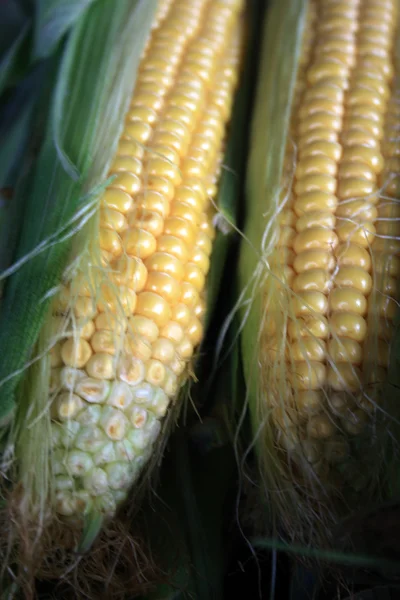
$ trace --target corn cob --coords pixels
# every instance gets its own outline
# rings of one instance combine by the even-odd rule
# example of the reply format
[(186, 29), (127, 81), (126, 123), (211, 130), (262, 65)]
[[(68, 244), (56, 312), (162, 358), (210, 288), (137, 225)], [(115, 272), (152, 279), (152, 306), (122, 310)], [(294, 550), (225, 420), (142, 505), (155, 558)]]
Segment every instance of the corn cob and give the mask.
[(187, 366), (203, 336), (202, 320), (205, 310), (205, 284), (214, 234), (212, 200), (216, 194), (225, 126), (229, 118), (239, 59), (241, 2), (236, 0), (167, 0), (160, 3), (152, 34), (141, 62), (134, 93), (110, 173), (114, 178), (101, 197), (96, 237), (55, 300), (52, 310), (52, 324), (56, 342), (51, 351), (52, 468), (55, 480), (55, 506), (58, 513), (66, 517), (79, 516), (92, 509), (109, 516), (113, 514), (149, 458), (161, 428), (161, 422), (187, 373)]
[[(269, 456), (264, 458), (266, 477), (278, 492), (277, 505), (282, 519), (299, 530), (299, 524), (310, 528), (333, 512), (327, 497), (341, 497), (346, 489), (365, 491), (382, 467), (382, 447), (376, 450), (367, 474), (362, 465), (372, 445), (371, 432), (387, 409), (383, 389), (390, 360), (390, 346), (399, 295), (399, 275), (398, 166), (399, 143), (396, 135), (399, 124), (398, 97), (398, 59), (395, 55), (398, 9), (397, 0), (350, 0), (346, 2), (319, 0), (309, 2), (292, 102), (279, 199), (274, 207), (278, 217), (262, 262), (268, 267), (262, 286), (262, 326), (259, 349), (260, 378), (256, 421), (266, 427), (258, 436), (270, 436), (272, 442), (260, 441)], [(274, 474), (268, 474), (268, 460), (275, 456), (278, 466)], [(293, 481), (292, 492), (286, 491), (288, 479)]]

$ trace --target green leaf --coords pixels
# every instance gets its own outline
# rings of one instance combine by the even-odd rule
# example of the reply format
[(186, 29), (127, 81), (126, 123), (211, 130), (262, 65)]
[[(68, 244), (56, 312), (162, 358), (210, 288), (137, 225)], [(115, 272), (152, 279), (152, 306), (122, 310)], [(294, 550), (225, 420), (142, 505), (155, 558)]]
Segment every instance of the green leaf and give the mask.
[(136, 72), (155, 9), (155, 0), (146, 3), (119, 0), (117, 4), (102, 0), (98, 0), (84, 13), (76, 24), (66, 45), (55, 91), (45, 142), (36, 163), (26, 204), (24, 224), (18, 248), (17, 261), (13, 267), (0, 276), (0, 280), (7, 277), (0, 321), (0, 351), (4, 357), (0, 365), (0, 419), (7, 417), (15, 407), (15, 390), (31, 354), (49, 304), (49, 293), (60, 281), (71, 247), (71, 239), (93, 208), (117, 144), (134, 85)]
[(335, 551), (323, 550), (321, 548), (305, 547), (306, 546), (282, 542), (276, 539), (260, 538), (255, 538), (250, 541), (256, 547), (267, 549), (272, 549), (299, 556), (303, 558), (316, 558), (320, 561), (342, 565), (346, 565), (370, 568), (392, 569), (397, 573), (400, 567), (400, 561), (397, 561), (384, 558), (367, 555)]
[(95, 0), (37, 0), (36, 7), (34, 42), (34, 58), (37, 59), (45, 58), (51, 54), (65, 33), (71, 29), (93, 2)]
[(0, 61), (0, 94), (9, 82), (9, 81), (14, 79), (14, 73), (18, 66), (18, 61), (21, 50), (28, 37), (30, 26), (27, 22), (23, 27), (18, 35), (15, 39), (5, 55)]

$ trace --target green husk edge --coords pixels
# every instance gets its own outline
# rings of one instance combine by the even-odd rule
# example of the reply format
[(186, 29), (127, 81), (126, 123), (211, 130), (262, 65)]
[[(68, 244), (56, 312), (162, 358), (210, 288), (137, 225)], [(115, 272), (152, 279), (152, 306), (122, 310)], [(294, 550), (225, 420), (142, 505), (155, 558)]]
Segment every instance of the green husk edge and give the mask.
[(41, 59), (50, 55), (63, 36), (79, 19), (95, 0), (38, 0), (36, 3), (36, 10), (34, 26), (34, 31), (33, 54), (34, 59)]
[[(247, 388), (247, 397), (254, 433), (259, 429), (258, 399), (259, 393), (258, 361), (257, 357), (259, 332), (262, 313), (262, 297), (256, 276), (259, 268), (263, 268), (262, 241), (266, 225), (270, 219), (275, 218), (281, 185), (281, 180), (285, 151), (285, 141), (288, 135), (291, 106), (307, 6), (307, 0), (295, 2), (291, 0), (274, 0), (267, 12), (264, 28), (259, 71), (259, 80), (252, 123), (250, 149), (247, 171), (246, 184), (247, 211), (242, 245), (239, 263), (239, 288), (243, 294), (240, 310), (241, 321), (244, 325), (241, 337), (242, 358)], [(282, 41), (290, 39), (290, 44)]]

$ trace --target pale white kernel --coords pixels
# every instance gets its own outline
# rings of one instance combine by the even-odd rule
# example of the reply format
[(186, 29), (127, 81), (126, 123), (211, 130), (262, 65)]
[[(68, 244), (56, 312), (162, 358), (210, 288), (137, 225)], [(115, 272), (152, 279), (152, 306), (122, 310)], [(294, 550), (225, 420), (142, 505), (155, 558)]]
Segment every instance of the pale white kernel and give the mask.
[(152, 421), (149, 420), (145, 427), (138, 429), (132, 428), (128, 434), (128, 438), (135, 450), (142, 451), (153, 444), (157, 437), (159, 433), (161, 428), (161, 424), (155, 419)]
[(130, 408), (128, 415), (127, 415), (132, 425), (136, 428), (140, 428), (144, 427), (147, 421), (148, 414), (145, 408), (135, 405)]
[(163, 388), (165, 392), (169, 397), (173, 397), (177, 394), (178, 388), (178, 381), (177, 377), (174, 372), (173, 372), (169, 369), (167, 369), (166, 376), (163, 384)]
[(107, 493), (103, 493), (94, 499), (94, 506), (96, 510), (107, 516), (111, 516), (111, 517), (115, 514), (116, 508), (116, 502), (112, 493), (109, 490)]
[(154, 395), (152, 400), (148, 407), (156, 417), (160, 418), (165, 416), (170, 402), (170, 400), (167, 394), (161, 388), (157, 388)]
[(114, 443), (116, 460), (128, 461), (130, 462), (135, 459), (136, 454), (131, 443), (127, 439)]
[(73, 420), (68, 420), (63, 423), (60, 429), (61, 432), (60, 437), (61, 445), (65, 447), (70, 447), (74, 441), (80, 429), (80, 425), (77, 421)]
[(52, 457), (51, 463), (53, 475), (57, 475), (66, 474), (66, 469), (64, 461), (66, 455), (65, 450), (59, 448), (52, 452)]
[(142, 384), (138, 385), (133, 388), (133, 398), (135, 403), (142, 405), (146, 405), (152, 402), (155, 392), (155, 388), (151, 384), (147, 382), (143, 382)]
[(117, 459), (115, 449), (114, 442), (110, 441), (103, 446), (99, 451), (95, 453), (93, 458), (95, 466), (100, 466), (114, 461)]
[(61, 426), (57, 423), (52, 423), (51, 426), (51, 448), (55, 448), (61, 445), (61, 435), (62, 431), (61, 430)]
[(107, 399), (107, 404), (108, 404), (117, 408), (123, 410), (127, 408), (131, 405), (133, 398), (132, 392), (130, 387), (127, 383), (123, 382), (114, 382), (111, 387), (110, 393)]
[(81, 398), (77, 395), (70, 392), (66, 392), (59, 395), (56, 400), (56, 414), (60, 420), (66, 420), (74, 418), (83, 408), (83, 402)]
[(84, 480), (84, 485), (85, 489), (89, 491), (92, 495), (98, 496), (105, 493), (108, 489), (108, 485), (107, 474), (103, 469), (99, 468), (95, 468), (85, 475)]
[(86, 406), (77, 416), (76, 419), (81, 425), (87, 426), (97, 424), (100, 419), (102, 412), (102, 407), (95, 404)]
[(70, 476), (66, 475), (59, 475), (54, 478), (54, 482), (55, 490), (60, 491), (69, 490), (73, 488), (73, 480)]
[(75, 442), (75, 446), (79, 449), (83, 451), (92, 453), (97, 452), (103, 447), (108, 440), (106, 435), (100, 428), (91, 426), (92, 427), (83, 427), (77, 437)]
[(79, 381), (76, 386), (75, 389), (76, 394), (78, 394), (88, 402), (95, 403), (101, 403), (105, 402), (110, 390), (110, 382), (103, 379), (97, 379), (86, 377)]
[(88, 453), (76, 450), (70, 452), (66, 459), (66, 462), (69, 473), (75, 476), (81, 476), (88, 472), (92, 469), (94, 465), (93, 461), (91, 457)]
[(123, 381), (132, 386), (136, 385), (143, 381), (145, 377), (145, 367), (143, 361), (133, 356), (123, 356), (119, 361), (117, 369), (118, 378)]
[(80, 491), (74, 492), (75, 505), (76, 511), (80, 514), (85, 514), (89, 512), (91, 508), (92, 504), (92, 500), (89, 493), (86, 491), (82, 490)]
[(67, 517), (72, 516), (75, 512), (76, 504), (70, 492), (60, 491), (56, 496), (56, 503), (55, 501), (56, 512), (63, 516)]
[(110, 407), (105, 407), (101, 418), (100, 423), (109, 438), (113, 440), (120, 440), (124, 437), (126, 428), (128, 421), (122, 412), (114, 408)]
[(86, 377), (86, 373), (82, 370), (67, 366), (63, 368), (62, 367), (60, 375), (61, 383), (62, 387), (70, 391), (74, 391), (75, 386), (78, 382)]
[(107, 474), (108, 480), (109, 485), (111, 489), (123, 489), (129, 486), (130, 480), (130, 471), (128, 463), (122, 463), (116, 462), (114, 463), (108, 464), (105, 468)]
[(53, 368), (51, 369), (50, 378), (50, 384), (49, 389), (50, 393), (53, 393), (61, 389), (62, 385), (61, 380), (61, 373), (62, 369), (60, 368)]

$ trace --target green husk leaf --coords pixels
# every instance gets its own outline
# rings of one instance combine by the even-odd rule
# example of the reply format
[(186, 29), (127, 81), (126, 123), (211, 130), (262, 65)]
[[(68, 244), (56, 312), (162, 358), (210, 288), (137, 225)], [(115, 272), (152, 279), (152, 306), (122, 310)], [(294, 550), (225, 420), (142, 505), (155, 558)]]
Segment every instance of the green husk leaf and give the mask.
[(77, 548), (77, 552), (82, 553), (87, 553), (90, 549), (99, 534), (104, 522), (104, 518), (101, 514), (93, 513), (89, 513), (86, 517), (84, 521), (84, 525), (82, 535)]
[(33, 53), (35, 59), (41, 59), (50, 55), (66, 32), (71, 29), (93, 2), (95, 0), (38, 0), (36, 4), (34, 43)]
[(72, 236), (83, 226), (82, 219), (74, 222), (73, 217), (79, 209), (85, 218), (93, 207), (100, 188), (96, 187), (103, 183), (118, 140), (135, 81), (136, 71), (155, 9), (155, 1), (133, 3), (129, 0), (121, 0), (116, 4), (103, 0), (97, 0), (78, 20), (66, 45), (56, 87), (45, 141), (35, 166), (31, 190), (26, 202), (26, 214), (14, 269), (4, 273), (1, 278), (12, 275), (7, 282), (0, 320), (0, 350), (5, 357), (0, 366), (0, 383), (1, 388), (0, 419), (8, 415), (15, 407), (15, 391), (40, 330), (49, 302), (49, 292), (59, 283), (70, 249)]
[(193, 598), (200, 600), (220, 600), (223, 596), (223, 577), (226, 565), (226, 556), (222, 536), (227, 495), (236, 464), (228, 433), (219, 413), (223, 413), (223, 406), (231, 401), (230, 388), (231, 374), (229, 364), (220, 375), (216, 388), (213, 392), (220, 408), (214, 407), (214, 412), (200, 422), (196, 421), (191, 427), (182, 425), (170, 441), (169, 451), (163, 466), (160, 485), (157, 489), (157, 497), (151, 504), (146, 516), (150, 535), (149, 540), (159, 566), (165, 573), (166, 582), (162, 582), (154, 591), (146, 596), (146, 600), (166, 600)]
[[(297, 70), (297, 65), (307, 5), (307, 1), (275, 0), (267, 11), (265, 21), (259, 71), (259, 80), (252, 123), (252, 129), (246, 183), (246, 218), (244, 231), (245, 239), (242, 245), (239, 264), (239, 285), (244, 294), (241, 310), (241, 320), (245, 323), (241, 338), (242, 353), (249, 405), (254, 431), (259, 427), (257, 405), (259, 395), (257, 369), (257, 344), (262, 312), (262, 301), (258, 281), (262, 267), (263, 249), (263, 238), (266, 225), (274, 216), (280, 190), (285, 148), (283, 141), (287, 139), (291, 105)], [(290, 44), (283, 44), (282, 40), (290, 39)]]

